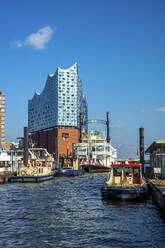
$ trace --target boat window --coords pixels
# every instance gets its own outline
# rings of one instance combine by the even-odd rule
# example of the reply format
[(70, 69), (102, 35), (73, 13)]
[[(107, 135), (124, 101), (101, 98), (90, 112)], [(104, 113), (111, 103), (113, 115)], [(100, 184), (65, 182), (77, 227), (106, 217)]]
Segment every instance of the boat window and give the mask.
[(118, 168), (114, 168), (114, 176), (121, 176), (122, 171), (121, 168), (122, 167), (116, 167)]
[(132, 168), (130, 167), (125, 167), (124, 170), (126, 176), (132, 176)]
[(140, 182), (140, 168), (133, 168), (133, 183), (135, 183), (139, 184)]
[(138, 168), (133, 168), (133, 173), (135, 177), (139, 177), (140, 175), (140, 169)]

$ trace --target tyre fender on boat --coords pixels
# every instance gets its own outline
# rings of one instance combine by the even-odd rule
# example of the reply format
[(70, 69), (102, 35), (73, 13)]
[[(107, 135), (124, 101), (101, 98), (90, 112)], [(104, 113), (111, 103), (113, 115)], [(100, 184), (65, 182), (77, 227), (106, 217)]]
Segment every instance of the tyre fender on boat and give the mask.
[(26, 171), (24, 170), (21, 171), (21, 176), (25, 176), (26, 175)]

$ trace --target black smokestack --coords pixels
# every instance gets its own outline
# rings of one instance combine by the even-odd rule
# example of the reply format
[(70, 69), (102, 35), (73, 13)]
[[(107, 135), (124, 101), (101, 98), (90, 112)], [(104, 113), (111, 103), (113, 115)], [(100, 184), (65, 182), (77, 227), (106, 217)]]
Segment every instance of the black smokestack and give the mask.
[(82, 127), (83, 123), (82, 118), (82, 113), (80, 113), (80, 133), (79, 142), (82, 143)]
[(24, 166), (27, 166), (28, 164), (28, 127), (24, 127), (24, 154), (23, 158)]
[(142, 165), (143, 173), (144, 171), (144, 129), (142, 126), (139, 130), (139, 139), (140, 137), (139, 144), (140, 158), (140, 162)]

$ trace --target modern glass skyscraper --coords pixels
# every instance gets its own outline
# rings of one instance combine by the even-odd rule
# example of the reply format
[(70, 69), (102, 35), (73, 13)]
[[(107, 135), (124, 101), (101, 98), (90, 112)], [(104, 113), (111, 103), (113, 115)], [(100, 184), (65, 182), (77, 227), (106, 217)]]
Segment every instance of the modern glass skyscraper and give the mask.
[(45, 130), (50, 130), (58, 128), (79, 128), (79, 116), (82, 111), (86, 123), (84, 129), (87, 135), (87, 126), (88, 110), (85, 96), (83, 95), (82, 88), (82, 84), (80, 79), (78, 75), (78, 67), (76, 63), (67, 69), (62, 69), (59, 66), (54, 74), (49, 74), (46, 83), (45, 87), (41, 94), (37, 93), (33, 96), (32, 100), (29, 100), (28, 105), (28, 122), (29, 132), (32, 133)]

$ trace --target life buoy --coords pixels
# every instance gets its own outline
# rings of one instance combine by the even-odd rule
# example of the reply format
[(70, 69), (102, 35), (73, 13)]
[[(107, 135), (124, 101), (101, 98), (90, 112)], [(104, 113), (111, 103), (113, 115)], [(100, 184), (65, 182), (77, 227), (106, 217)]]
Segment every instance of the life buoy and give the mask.
[(26, 175), (26, 171), (24, 170), (22, 170), (21, 173), (22, 176), (25, 176)]

